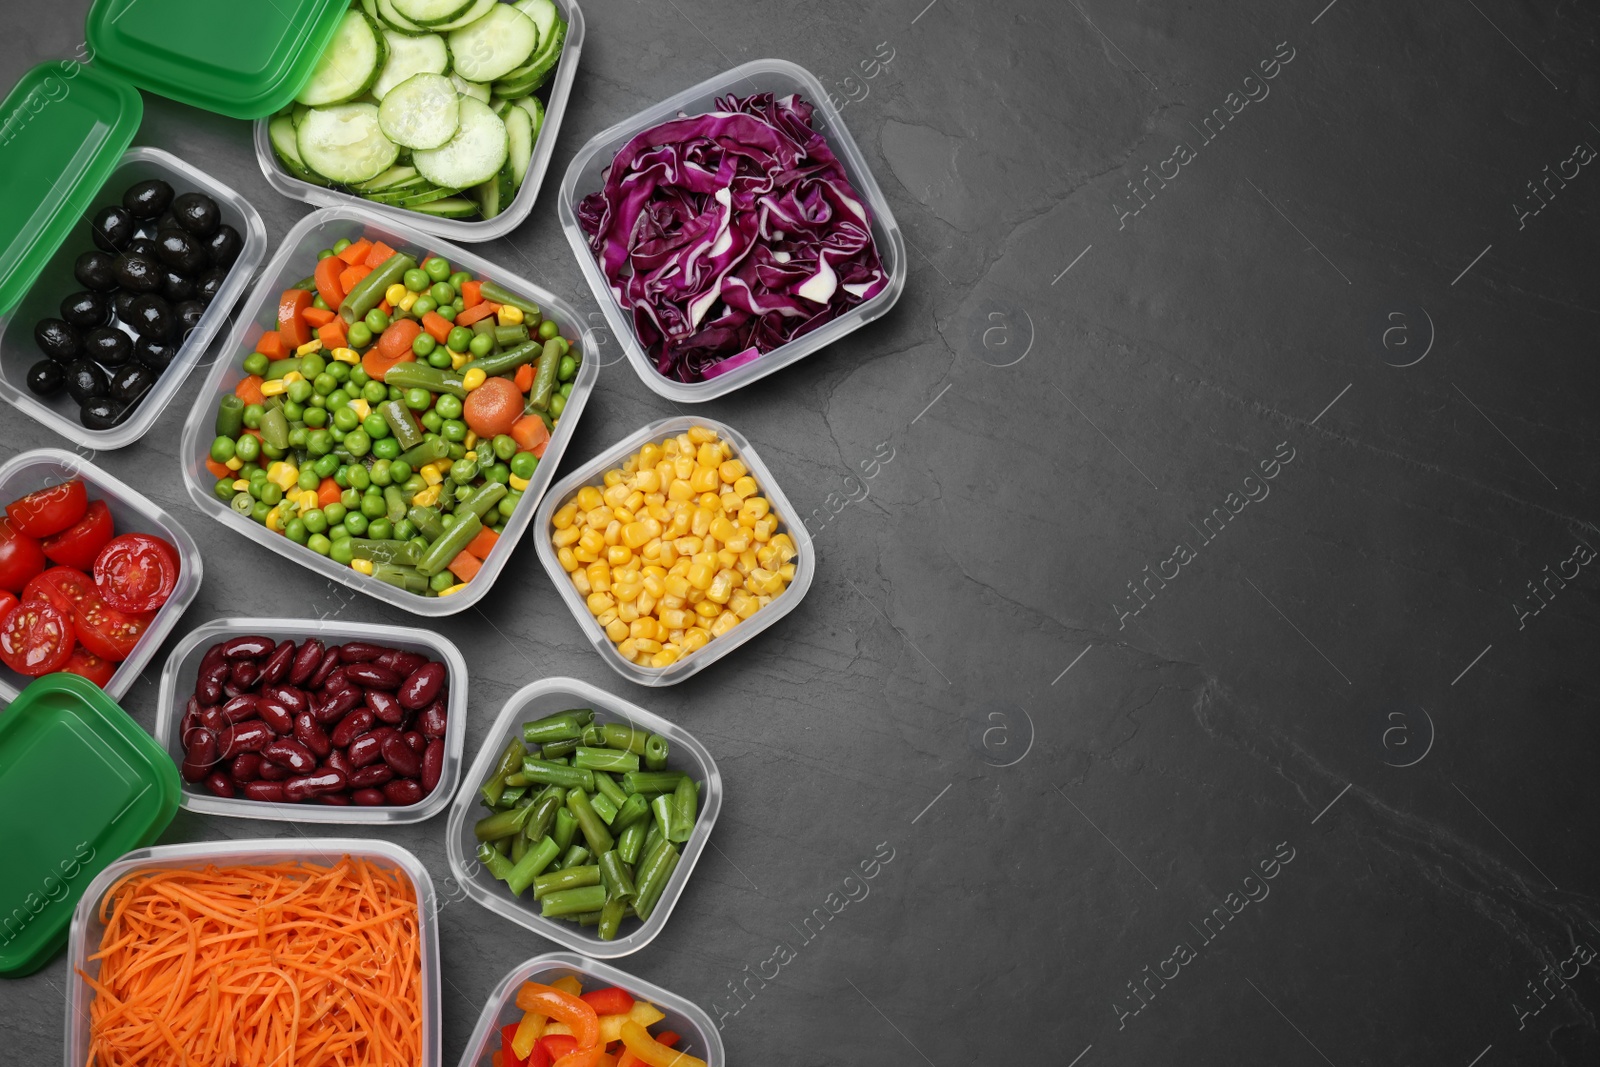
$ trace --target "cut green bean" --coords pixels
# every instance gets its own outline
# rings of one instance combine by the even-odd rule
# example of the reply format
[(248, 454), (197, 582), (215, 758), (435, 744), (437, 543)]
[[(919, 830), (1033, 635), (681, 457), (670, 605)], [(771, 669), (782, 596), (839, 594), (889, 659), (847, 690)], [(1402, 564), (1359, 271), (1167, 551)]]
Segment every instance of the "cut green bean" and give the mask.
[(581, 744), (581, 739), (576, 737), (557, 741), (544, 742), (541, 746), (541, 757), (553, 760), (567, 757), (574, 753)]
[(533, 722), (522, 724), (522, 741), (532, 744), (558, 741), (581, 737), (585, 727), (593, 719), (593, 711), (589, 709), (572, 709)]
[(492, 808), (500, 806), (506, 785), (505, 777), (519, 769), (526, 754), (526, 749), (520, 740), (512, 739), (504, 750), (492, 776), (482, 787), (481, 792), (484, 802)]
[(578, 820), (578, 824), (592, 852), (597, 855), (603, 854), (614, 847), (615, 841), (605, 824), (593, 808), (587, 793), (580, 789), (569, 789), (566, 799), (566, 806)]
[(506, 880), (512, 871), (514, 865), (491, 844), (483, 841), (478, 847), (476, 854), (478, 860), (493, 877), (502, 881)]
[(645, 755), (650, 733), (644, 729), (620, 722), (608, 722), (600, 726), (602, 738), (601, 742), (605, 747), (629, 751), (637, 756)]
[(413, 448), (424, 440), (424, 435), (409, 410), (401, 400), (391, 400), (381, 405), (378, 410), (402, 450)]
[(643, 755), (646, 768), (651, 771), (664, 771), (669, 755), (669, 745), (665, 737), (657, 734), (652, 734), (647, 739)]
[(579, 747), (574, 755), (574, 766), (591, 770), (621, 773), (637, 772), (640, 768), (639, 757), (629, 752), (606, 748)]
[(616, 850), (612, 850), (601, 855), (599, 862), (602, 880), (607, 890), (608, 899), (629, 899), (635, 897), (636, 889), (631, 872)]
[(693, 779), (686, 777), (680, 781), (673, 795), (672, 824), (669, 833), (669, 840), (680, 844), (689, 840), (696, 820), (698, 801), (698, 789)]
[(675, 793), (664, 793), (656, 796), (651, 802), (651, 807), (656, 827), (663, 838), (668, 841), (672, 841), (675, 828), (675, 813), (676, 809), (674, 801)]
[(613, 822), (618, 811), (618, 809), (614, 802), (604, 792), (597, 792), (589, 796), (589, 802), (595, 811), (609, 828)]
[(580, 865), (540, 874), (533, 882), (536, 899), (540, 899), (552, 893), (601, 884), (601, 868), (595, 864)]
[(638, 820), (627, 826), (619, 836), (616, 850), (625, 863), (632, 865), (638, 862), (644, 841), (650, 824), (644, 820)]
[(554, 824), (555, 814), (564, 800), (558, 788), (540, 794), (532, 806), (533, 810), (527, 822), (524, 832), (524, 837), (535, 841), (547, 835)]
[(624, 774), (621, 783), (623, 789), (628, 792), (645, 794), (649, 798), (655, 794), (672, 792), (680, 779), (686, 776), (684, 772), (663, 770), (634, 772)]
[(526, 299), (515, 294), (493, 282), (482, 281), (480, 291), (483, 299), (499, 304), (508, 304), (519, 309), (526, 315), (532, 315), (537, 319), (542, 316), (539, 306)]
[(474, 827), (475, 836), (481, 841), (488, 841), (511, 837), (521, 831), (532, 809), (524, 807), (499, 811), (477, 821)]
[(499, 482), (489, 481), (478, 487), (466, 499), (457, 505), (455, 512), (459, 518), (469, 514), (480, 519), (509, 492), (507, 485)]
[(602, 771), (595, 771), (594, 775), (597, 792), (608, 798), (619, 808), (624, 804), (628, 795), (616, 782), (610, 775)]
[(559, 850), (557, 843), (548, 836), (541, 839), (538, 844), (529, 849), (521, 860), (504, 880), (513, 894), (520, 897), (526, 890), (545, 870), (555, 858)]
[(592, 854), (583, 844), (574, 843), (559, 860), (559, 867), (564, 869), (581, 866), (590, 862)]
[(567, 790), (586, 790), (594, 788), (592, 772), (564, 766), (550, 761), (529, 758), (524, 761), (521, 776), (529, 781), (547, 785), (558, 785)]
[(378, 563), (392, 563), (414, 567), (422, 555), (416, 544), (408, 541), (390, 540), (376, 540), (364, 537), (352, 539), (352, 556), (357, 559), (365, 559)]
[(417, 266), (415, 259), (404, 253), (396, 252), (369, 273), (353, 286), (340, 305), (339, 313), (345, 324), (352, 324), (383, 302), (385, 291), (393, 284), (401, 281), (406, 271)]
[[(483, 530), (483, 524), (476, 514), (458, 517), (457, 522), (446, 530), (442, 536), (433, 542), (416, 565), (417, 571), (425, 577), (430, 577), (444, 570), (455, 558)], [(488, 483), (493, 486), (499, 483)]]
[(385, 583), (415, 593), (425, 593), (429, 586), (427, 577), (414, 567), (381, 563), (375, 565), (372, 576)]
[(449, 443), (439, 436), (429, 436), (421, 443), (402, 453), (399, 459), (405, 463), (414, 471), (420, 470), (423, 466), (445, 458), (449, 453)]
[(635, 793), (628, 795), (619, 809), (617, 815), (611, 822), (612, 829), (620, 832), (639, 822), (646, 821), (651, 813), (650, 804), (642, 795)]
[(581, 914), (600, 910), (605, 904), (605, 890), (600, 884), (586, 887), (553, 893), (543, 898), (541, 912), (544, 917), (561, 917)]
[(489, 376), (501, 375), (511, 371), (540, 357), (541, 345), (536, 341), (529, 341), (525, 338), (514, 346), (500, 353), (479, 358), (470, 362), (467, 367), (481, 369)]
[(642, 866), (636, 882), (637, 891), (634, 900), (634, 907), (641, 920), (648, 920), (664, 891), (680, 858), (677, 849), (668, 842), (647, 864)]
[(625, 901), (612, 898), (608, 898), (601, 910), (597, 926), (597, 935), (601, 941), (614, 940), (619, 933), (622, 920), (627, 914), (628, 906)]
[(575, 816), (563, 805), (557, 812), (552, 836), (560, 848), (558, 854), (565, 853), (570, 847), (577, 832), (578, 825)]
[(557, 378), (556, 371), (563, 352), (564, 342), (558, 337), (544, 343), (532, 387), (529, 391), (527, 405), (539, 411), (548, 410)]

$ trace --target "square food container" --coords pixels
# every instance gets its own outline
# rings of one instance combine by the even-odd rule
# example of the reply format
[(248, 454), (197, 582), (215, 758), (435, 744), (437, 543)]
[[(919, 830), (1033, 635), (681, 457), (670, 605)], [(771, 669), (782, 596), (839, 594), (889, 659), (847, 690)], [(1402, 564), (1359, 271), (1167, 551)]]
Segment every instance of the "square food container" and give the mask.
[[(552, 581), (582, 629), (606, 663), (624, 677), (640, 685), (655, 687), (676, 684), (724, 657), (791, 612), (807, 592), (815, 574), (815, 550), (810, 538), (791, 522), (797, 512), (777, 484), (772, 473), (744, 436), (725, 424), (709, 418), (681, 416), (651, 423), (570, 474), (550, 491), (541, 505), (534, 525), (539, 557)], [(561, 565), (551, 539), (553, 515), (586, 485), (598, 483), (606, 471), (617, 467), (646, 443), (663, 441), (696, 426), (708, 427), (733, 445), (736, 457), (745, 463), (780, 522), (779, 531), (789, 533), (798, 550), (795, 578), (775, 600), (723, 637), (714, 637), (706, 646), (663, 668), (641, 666), (624, 659), (590, 612), (584, 598)]]
[[(169, 153), (156, 148), (138, 147), (125, 152), (10, 314), (0, 321), (0, 396), (69, 441), (97, 449), (116, 449), (132, 444), (150, 430), (209, 347), (265, 255), (268, 239), (258, 211), (234, 190)], [(125, 422), (106, 430), (89, 430), (80, 423), (77, 404), (63, 391), (49, 398), (35, 396), (25, 384), (28, 369), (43, 358), (31, 334), (37, 320), (58, 316), (61, 300), (84, 287), (74, 278), (74, 264), (79, 255), (95, 248), (91, 238), (91, 217), (102, 206), (120, 202), (123, 190), (130, 184), (155, 177), (167, 181), (177, 193), (196, 191), (210, 196), (219, 205), (223, 222), (236, 227), (244, 245), (222, 288), (205, 311), (197, 327), (184, 340), (173, 362), (158, 376), (155, 384)]]
[(548, 102), (525, 177), (511, 203), (492, 219), (448, 219), (369, 201), (355, 195), (306, 182), (291, 176), (281, 165), (271, 145), (266, 117), (255, 122), (254, 141), (258, 164), (270, 185), (282, 195), (319, 207), (360, 206), (389, 220), (449, 239), (474, 243), (497, 239), (515, 230), (529, 215), (552, 156), (562, 120), (569, 101), (585, 33), (584, 15), (575, 0), (553, 0), (568, 28), (561, 55), (548, 86)]
[[(188, 493), (200, 511), (258, 543), (328, 579), (418, 615), (440, 617), (464, 611), (483, 597), (498, 577), (549, 484), (574, 431), (599, 372), (592, 343), (577, 311), (569, 303), (472, 253), (362, 207), (323, 208), (304, 217), (290, 231), (241, 307), (234, 330), (221, 348), (184, 427), (180, 458)], [(354, 240), (361, 236), (384, 241), (395, 248), (440, 254), (454, 265), (531, 298), (563, 327), (563, 337), (582, 336), (586, 357), (580, 365), (574, 388), (523, 498), (477, 576), (461, 591), (444, 598), (413, 594), (339, 564), (239, 514), (214, 495), (215, 480), (204, 467), (219, 399), (232, 393), (244, 375), (242, 361), (265, 330), (276, 329), (278, 296), (316, 264), (316, 253), (342, 237)]]
[[(562, 945), (595, 958), (620, 958), (643, 948), (662, 931), (707, 844), (722, 803), (722, 778), (708, 750), (686, 730), (632, 703), (574, 678), (558, 677), (532, 683), (511, 696), (488, 733), (450, 812), (445, 838), (452, 874), (474, 900), (496, 913)], [(624, 933), (612, 941), (600, 941), (591, 928), (542, 916), (530, 892), (519, 898), (478, 863), (473, 825), (481, 815), (479, 787), (488, 778), (512, 737), (521, 738), (521, 724), (574, 708), (593, 708), (597, 721), (623, 721), (664, 736), (669, 742), (668, 768), (682, 770), (704, 783), (700, 795), (700, 810), (690, 840), (684, 844), (681, 859), (649, 920), (624, 919)]]
[(90, 1038), (89, 1007), (95, 993), (78, 974), (80, 970), (95, 977), (100, 965), (87, 957), (97, 952), (106, 925), (99, 919), (99, 906), (106, 891), (122, 876), (139, 869), (201, 869), (212, 864), (269, 864), (299, 862), (331, 865), (347, 854), (404, 874), (413, 884), (417, 901), (421, 964), (422, 1063), (404, 1067), (438, 1067), (442, 1060), (442, 1020), (440, 1004), (440, 961), (435, 890), (424, 865), (408, 850), (381, 840), (290, 837), (280, 839), (197, 842), (134, 850), (105, 868), (86, 888), (71, 922), (67, 966), (65, 1067), (80, 1067), (88, 1061)]
[(444, 663), (449, 671), (444, 765), (436, 788), (418, 804), (402, 807), (370, 807), (283, 803), (214, 796), (200, 783), (181, 782), (180, 807), (205, 814), (307, 823), (385, 825), (403, 825), (427, 820), (448, 804), (459, 779), (467, 713), (467, 666), (456, 645), (441, 635), (419, 628), (341, 621), (277, 618), (218, 619), (194, 629), (173, 649), (162, 672), (154, 736), (177, 766), (183, 764), (183, 740), (180, 734), (184, 708), (194, 688), (200, 661), (213, 644), (239, 635), (261, 635), (277, 641), (316, 638), (328, 646), (358, 640), (413, 651)]
[[(828, 92), (815, 75), (799, 65), (781, 59), (762, 59), (743, 64), (675, 95), (595, 135), (577, 151), (564, 176), (557, 205), (561, 225), (610, 328), (637, 374), (651, 390), (673, 401), (700, 402), (722, 396), (788, 366), (888, 312), (903, 292), (908, 272), (904, 240), (890, 208), (857, 145), (829, 100)], [(713, 111), (715, 99), (731, 93), (741, 96), (760, 91), (781, 96), (796, 92), (814, 106), (813, 128), (822, 134), (842, 164), (849, 180), (871, 206), (873, 238), (890, 283), (879, 294), (830, 322), (725, 374), (697, 383), (677, 382), (660, 374), (632, 326), (632, 312), (622, 307), (595, 259), (575, 214), (583, 197), (602, 188), (606, 172), (620, 147), (640, 132), (683, 114), (693, 117)]]
[[(176, 549), (181, 563), (179, 578), (167, 602), (162, 606), (126, 661), (122, 662), (104, 689), (113, 700), (121, 700), (200, 589), (203, 568), (199, 548), (187, 532), (168, 514), (138, 492), (77, 455), (49, 447), (22, 453), (0, 467), (0, 505), (42, 488), (77, 478), (84, 480), (90, 500), (104, 500), (111, 514), (117, 533), (140, 532), (162, 537)], [(11, 701), (31, 681), (0, 664), (0, 700)]]
[(634, 998), (654, 1004), (666, 1016), (652, 1031), (669, 1029), (681, 1035), (675, 1049), (703, 1060), (711, 1067), (725, 1067), (726, 1055), (717, 1029), (708, 1014), (690, 1000), (609, 965), (564, 952), (555, 952), (532, 958), (511, 971), (491, 993), (459, 1063), (459, 1067), (490, 1067), (493, 1052), (498, 1051), (500, 1027), (519, 1022), (524, 1014), (515, 1004), (517, 990), (527, 980), (547, 984), (571, 975), (582, 981), (586, 990), (616, 986), (629, 992)]

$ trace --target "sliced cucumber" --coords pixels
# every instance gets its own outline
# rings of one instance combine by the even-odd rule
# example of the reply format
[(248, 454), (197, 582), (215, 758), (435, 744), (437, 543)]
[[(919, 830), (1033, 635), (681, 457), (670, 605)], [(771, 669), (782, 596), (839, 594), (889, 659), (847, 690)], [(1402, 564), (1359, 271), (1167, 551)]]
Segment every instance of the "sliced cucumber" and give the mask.
[(436, 32), (446, 32), (466, 26), (485, 16), (500, 0), (475, 0), (474, 4), (461, 16), (429, 27)]
[(489, 102), (491, 98), (491, 90), (489, 85), (481, 83), (469, 81), (452, 72), (450, 77), (460, 95), (473, 97), (485, 103)]
[(379, 121), (384, 135), (398, 145), (414, 149), (436, 149), (446, 144), (455, 134), (460, 124), (460, 98), (448, 77), (438, 73), (418, 73), (389, 91), (379, 109)]
[(446, 145), (436, 149), (414, 151), (413, 162), (422, 175), (437, 185), (462, 189), (478, 184), (494, 176), (506, 162), (509, 150), (505, 125), (486, 104), (471, 97), (459, 99), (460, 127)]
[(512, 189), (519, 188), (527, 172), (533, 150), (534, 138), (531, 115), (515, 102), (508, 102), (502, 118), (508, 133), (508, 165)]
[(447, 40), (456, 71), (463, 77), (475, 81), (494, 81), (527, 63), (537, 50), (540, 35), (533, 21), (510, 6), (496, 3), (487, 14), (469, 25), (451, 32)]
[(546, 82), (559, 61), (568, 26), (560, 17), (559, 12), (552, 0), (516, 0), (513, 6), (532, 20), (539, 32), (539, 45), (534, 55), (522, 66), (503, 76), (496, 88), (500, 95), (510, 98), (522, 97), (536, 90)]
[(295, 100), (309, 106), (324, 106), (353, 100), (369, 90), (379, 76), (387, 57), (387, 44), (376, 23), (359, 9), (346, 12), (308, 81)]
[(541, 48), (554, 37), (556, 25), (561, 22), (559, 11), (552, 0), (517, 0), (511, 6), (532, 20), (538, 30)]
[[(438, 188), (421, 178), (406, 185), (369, 193), (360, 193), (363, 197), (374, 202), (395, 205), (401, 204), (411, 198)], [(450, 194), (448, 190), (443, 195)]]
[(405, 34), (418, 35), (430, 32), (427, 27), (420, 26), (399, 13), (393, 6), (393, 0), (375, 0), (378, 16), (383, 23)]
[(356, 184), (353, 188), (358, 192), (364, 193), (384, 191), (407, 185), (420, 179), (415, 168), (408, 166), (393, 166), (371, 180)]
[(474, 201), (460, 197), (452, 197), (414, 206), (412, 210), (437, 217), (456, 218), (472, 217), (480, 212), (478, 206)]
[(532, 125), (531, 137), (534, 143), (536, 144), (545, 116), (544, 104), (536, 97), (529, 95), (520, 98), (515, 102), (529, 114)]
[(351, 103), (309, 110), (297, 129), (296, 145), (306, 167), (329, 179), (345, 184), (370, 181), (395, 164), (399, 148), (383, 134), (379, 123), (377, 106), (364, 103)]
[(307, 168), (300, 156), (296, 141), (295, 125), (292, 116), (281, 115), (272, 119), (268, 125), (269, 140), (282, 165), (294, 178), (314, 184), (325, 185), (327, 181)]
[(445, 74), (449, 69), (449, 54), (444, 39), (434, 34), (411, 36), (392, 29), (383, 30), (388, 50), (388, 58), (379, 76), (371, 88), (372, 95), (380, 101), (399, 84), (418, 73)]
[(393, 0), (393, 6), (399, 14), (418, 25), (427, 26), (449, 21), (462, 15), (476, 4), (477, 0)]

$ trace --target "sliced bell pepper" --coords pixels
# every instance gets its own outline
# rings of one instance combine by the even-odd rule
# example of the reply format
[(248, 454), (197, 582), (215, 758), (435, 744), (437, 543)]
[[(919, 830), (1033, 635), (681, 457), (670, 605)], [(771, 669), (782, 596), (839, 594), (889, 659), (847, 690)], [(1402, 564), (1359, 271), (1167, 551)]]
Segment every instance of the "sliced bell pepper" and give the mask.
[(653, 1038), (644, 1027), (630, 1020), (623, 1024), (621, 1038), (627, 1050), (649, 1067), (707, 1067), (705, 1060), (677, 1051)]
[(515, 1051), (513, 1041), (518, 1025), (514, 1023), (501, 1027), (501, 1046), (497, 1054), (503, 1067), (527, 1067), (527, 1057), (518, 1055)]
[(616, 987), (607, 987), (583, 993), (579, 998), (587, 1003), (600, 1015), (624, 1014), (630, 1011), (634, 1003), (634, 998), (623, 989)]
[[(537, 1011), (565, 1024), (571, 1029), (575, 1047), (557, 1058), (553, 1067), (594, 1067), (603, 1053), (597, 1014), (592, 1007), (573, 994), (552, 986), (527, 981), (519, 990), (516, 1000), (518, 1007), (525, 1011)], [(552, 1036), (568, 1035), (547, 1035), (539, 1040), (546, 1043)]]

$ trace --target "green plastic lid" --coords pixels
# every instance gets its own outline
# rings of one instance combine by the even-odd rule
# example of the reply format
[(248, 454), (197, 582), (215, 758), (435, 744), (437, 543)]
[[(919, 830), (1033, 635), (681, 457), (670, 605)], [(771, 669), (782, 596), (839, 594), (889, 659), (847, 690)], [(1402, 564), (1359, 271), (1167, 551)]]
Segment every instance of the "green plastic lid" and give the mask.
[(238, 0), (229, 4), (210, 0), (95, 0), (86, 19), (87, 40), (93, 51), (93, 61), (139, 87), (159, 95), (234, 118), (253, 119), (268, 116), (290, 102), (307, 80), (334, 32), (347, 5), (346, 0)]
[(0, 976), (16, 977), (36, 970), (66, 943), (71, 918), (82, 892), (101, 870), (130, 850), (153, 843), (177, 811), (180, 787), (177, 771), (169, 755), (97, 686), (75, 674), (57, 673), (34, 680), (0, 716), (0, 838), (7, 850), (0, 868)]
[(26, 72), (0, 106), (0, 202), (8, 206), (0, 215), (0, 316), (10, 312), (33, 284), (42, 269), (101, 188), (131, 140), (143, 113), (139, 93), (123, 80), (71, 61), (50, 61)]

